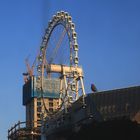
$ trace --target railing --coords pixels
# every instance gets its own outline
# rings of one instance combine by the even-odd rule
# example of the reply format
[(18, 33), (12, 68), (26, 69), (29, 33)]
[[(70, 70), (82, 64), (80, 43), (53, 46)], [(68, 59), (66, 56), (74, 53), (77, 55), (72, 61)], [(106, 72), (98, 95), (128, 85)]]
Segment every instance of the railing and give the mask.
[(18, 123), (17, 123), (12, 127), (8, 130), (8, 140), (13, 140), (19, 138), (17, 137), (26, 136), (26, 137), (29, 136), (40, 136), (40, 128), (38, 127), (33, 127), (32, 124), (34, 123), (38, 123), (38, 121), (28, 122), (22, 122), (18, 121)]

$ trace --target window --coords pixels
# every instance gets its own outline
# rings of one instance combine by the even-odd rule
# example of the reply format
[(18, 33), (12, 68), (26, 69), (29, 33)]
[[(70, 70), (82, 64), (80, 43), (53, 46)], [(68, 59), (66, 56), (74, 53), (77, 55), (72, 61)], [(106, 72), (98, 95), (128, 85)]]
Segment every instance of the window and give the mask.
[(53, 102), (50, 102), (49, 105), (49, 107), (53, 107)]
[(41, 101), (37, 102), (37, 106), (41, 106), (41, 102), (39, 102)]
[(53, 112), (53, 108), (49, 108), (49, 111), (52, 112)]
[(37, 118), (41, 118), (41, 115), (39, 114), (37, 114)]
[(41, 112), (41, 107), (37, 107), (37, 112)]

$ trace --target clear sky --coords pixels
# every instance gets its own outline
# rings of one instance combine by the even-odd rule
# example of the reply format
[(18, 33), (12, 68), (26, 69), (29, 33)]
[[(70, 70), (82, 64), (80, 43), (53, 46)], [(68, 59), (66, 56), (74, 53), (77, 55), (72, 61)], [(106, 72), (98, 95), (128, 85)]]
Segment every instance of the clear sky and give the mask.
[(26, 69), (24, 62), (25, 58), (30, 54), (35, 56), (39, 48), (42, 36), (47, 25), (48, 20), (58, 11), (63, 10), (69, 12), (73, 19), (76, 25), (76, 31), (78, 35), (79, 53), (80, 64), (84, 68), (85, 86), (87, 93), (90, 92), (90, 84), (94, 82), (98, 89), (99, 90), (106, 90), (131, 86), (140, 85), (140, 0), (47, 0), (0, 0), (0, 94), (1, 98), (0, 105), (0, 140), (6, 140), (8, 128), (19, 120), (25, 121), (25, 113), (24, 108), (22, 105), (22, 91), (23, 79), (22, 74)]

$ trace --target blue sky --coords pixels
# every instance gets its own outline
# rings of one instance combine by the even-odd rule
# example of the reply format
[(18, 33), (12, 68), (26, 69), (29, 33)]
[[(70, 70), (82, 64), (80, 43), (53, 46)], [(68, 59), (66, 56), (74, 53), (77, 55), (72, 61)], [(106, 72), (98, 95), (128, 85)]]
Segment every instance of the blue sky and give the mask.
[(79, 53), (80, 64), (84, 68), (85, 86), (87, 93), (90, 92), (90, 84), (94, 82), (98, 89), (99, 90), (106, 90), (131, 86), (140, 85), (140, 29), (140, 0), (82, 0), (35, 0), (1, 0), (0, 3), (0, 62), (1, 66), (0, 73), (1, 80), (0, 81), (0, 96), (1, 94), (0, 109), (1, 113), (0, 118), (0, 140), (6, 140), (7, 132), (8, 128), (19, 120), (25, 120), (25, 113), (24, 108), (22, 105), (22, 91), (23, 79), (22, 74), (26, 69), (24, 62), (25, 58), (30, 54), (35, 56), (39, 48), (42, 36), (47, 25), (48, 20), (58, 11), (63, 10), (69, 12), (72, 17), (74, 22), (76, 25), (76, 31), (78, 35)]

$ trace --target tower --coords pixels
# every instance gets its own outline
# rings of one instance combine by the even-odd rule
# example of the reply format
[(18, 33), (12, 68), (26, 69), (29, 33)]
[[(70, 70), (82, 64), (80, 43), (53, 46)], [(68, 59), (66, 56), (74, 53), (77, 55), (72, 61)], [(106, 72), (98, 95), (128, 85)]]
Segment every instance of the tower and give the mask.
[(59, 103), (59, 91), (60, 81), (57, 79), (43, 79), (43, 91), (38, 90), (37, 86), (38, 84), (38, 77), (32, 76), (27, 80), (23, 86), (23, 105), (25, 106), (26, 110), (26, 127), (28, 127), (37, 128), (41, 126), (41, 118), (43, 114), (44, 112), (46, 117), (48, 115), (46, 112), (50, 113), (58, 109)]

